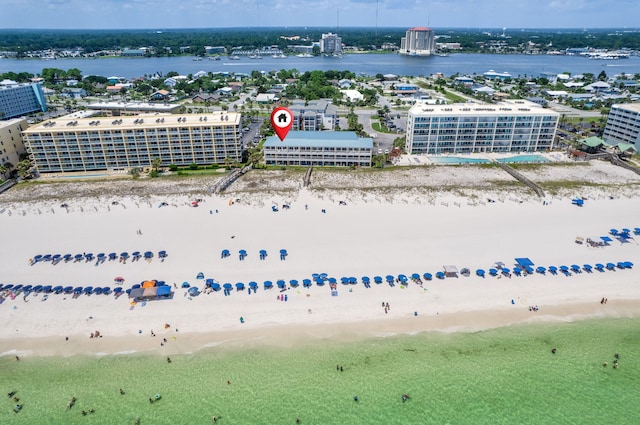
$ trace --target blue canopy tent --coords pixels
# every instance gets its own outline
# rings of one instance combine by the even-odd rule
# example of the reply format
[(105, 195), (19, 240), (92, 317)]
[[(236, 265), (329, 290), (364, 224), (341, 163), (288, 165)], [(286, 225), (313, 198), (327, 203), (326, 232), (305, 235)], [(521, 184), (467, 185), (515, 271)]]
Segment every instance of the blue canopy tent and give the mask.
[(113, 291), (114, 293), (115, 294), (119, 294), (123, 292), (123, 288), (121, 287), (116, 287), (116, 289), (115, 287)]
[(221, 252), (221, 258), (226, 258), (230, 256), (230, 251), (227, 249), (223, 249)]
[(103, 293), (102, 288), (98, 287), (96, 287), (93, 291), (93, 293), (99, 295)]
[(53, 290), (52, 285), (44, 285), (42, 291), (45, 293), (49, 293), (53, 292)]
[(285, 288), (286, 284), (286, 282), (282, 279), (278, 279), (276, 283), (278, 287), (278, 288), (282, 289)]
[(485, 271), (482, 269), (477, 269), (476, 271), (476, 275), (483, 278), (485, 277)]
[(516, 264), (523, 268), (530, 267), (534, 266), (534, 264), (529, 258), (525, 257), (521, 257), (519, 258), (515, 258)]
[(374, 276), (374, 282), (377, 284), (381, 284), (383, 282), (383, 278), (380, 276)]
[(199, 293), (199, 291), (197, 287), (190, 287), (188, 290), (188, 294), (191, 296), (197, 296)]
[[(157, 287), (156, 297), (163, 297), (167, 298), (171, 296), (171, 287), (169, 286), (168, 286), (165, 285)], [(118, 289), (120, 288), (115, 288)]]
[(71, 286), (68, 286), (64, 287), (64, 288), (63, 292), (67, 294), (71, 294), (73, 291), (73, 287)]
[(616, 264), (610, 263), (606, 263), (606, 268), (609, 270), (614, 270), (616, 266), (614, 265)]
[[(58, 294), (62, 293), (64, 288), (62, 286), (58, 285), (53, 288), (53, 292), (57, 294)], [(35, 287), (34, 288), (35, 290)]]
[(235, 285), (237, 291), (240, 291), (245, 289), (245, 287), (244, 283), (240, 282), (237, 282)]
[(591, 273), (592, 272), (592, 268), (594, 268), (589, 264), (585, 264), (584, 263), (583, 268), (587, 273)]
[(199, 272), (196, 277), (196, 279), (204, 279), (204, 277), (205, 277), (203, 272)]
[(294, 288), (298, 287), (299, 285), (299, 284), (298, 280), (293, 279), (289, 281), (290, 286)]
[(158, 252), (158, 257), (161, 258), (166, 258), (168, 255), (166, 251), (164, 250), (162, 250)]
[(264, 281), (264, 284), (263, 282), (264, 289), (271, 289), (273, 287), (273, 283), (270, 281)]
[(148, 251), (144, 253), (144, 257), (145, 259), (149, 259), (153, 257), (153, 252), (149, 251)]
[(140, 258), (141, 254), (139, 251), (135, 251), (131, 253), (131, 256), (135, 259), (136, 259)]

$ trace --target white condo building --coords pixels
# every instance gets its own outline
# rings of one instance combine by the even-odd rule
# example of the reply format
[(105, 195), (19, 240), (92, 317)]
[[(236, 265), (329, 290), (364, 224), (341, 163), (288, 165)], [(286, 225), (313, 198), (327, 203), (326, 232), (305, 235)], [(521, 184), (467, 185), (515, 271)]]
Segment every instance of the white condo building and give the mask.
[(329, 33), (327, 34), (322, 34), (322, 37), (319, 42), (320, 51), (324, 54), (334, 55), (338, 55), (342, 53), (342, 39), (337, 34)]
[(640, 150), (640, 104), (616, 104), (611, 106), (606, 125), (603, 134), (603, 140), (611, 145), (630, 144), (638, 151)]
[(416, 28), (411, 28), (406, 31), (406, 36), (401, 38), (401, 45), (398, 53), (411, 56), (427, 56), (435, 54), (436, 48), (435, 33), (432, 29), (424, 27), (414, 27)]
[(548, 150), (552, 148), (559, 118), (559, 113), (525, 100), (510, 100), (495, 104), (466, 104), (436, 105), (416, 104), (409, 110), (407, 125), (406, 150), (412, 154), (441, 154), (487, 152), (527, 152)]
[(155, 114), (110, 118), (85, 118), (77, 119), (65, 117), (47, 121), (29, 128), (23, 132), (23, 139), (33, 164), (40, 173), (103, 170), (125, 170), (142, 167), (150, 167), (155, 159), (160, 158), (164, 165), (174, 164), (184, 166), (194, 163), (201, 165), (225, 162), (227, 157), (232, 161), (240, 161), (242, 152), (241, 133), (241, 115), (237, 113), (219, 113), (176, 115), (172, 114)]

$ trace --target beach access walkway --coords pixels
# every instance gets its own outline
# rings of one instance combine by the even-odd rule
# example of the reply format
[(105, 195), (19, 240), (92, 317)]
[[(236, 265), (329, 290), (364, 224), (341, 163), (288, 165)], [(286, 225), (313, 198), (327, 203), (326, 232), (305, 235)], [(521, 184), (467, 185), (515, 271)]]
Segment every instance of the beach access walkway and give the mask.
[(541, 187), (536, 184), (532, 181), (511, 167), (504, 163), (497, 161), (493, 160), (494, 163), (498, 164), (501, 168), (512, 176), (517, 180), (521, 182), (533, 190), (539, 197), (544, 198), (545, 194)]

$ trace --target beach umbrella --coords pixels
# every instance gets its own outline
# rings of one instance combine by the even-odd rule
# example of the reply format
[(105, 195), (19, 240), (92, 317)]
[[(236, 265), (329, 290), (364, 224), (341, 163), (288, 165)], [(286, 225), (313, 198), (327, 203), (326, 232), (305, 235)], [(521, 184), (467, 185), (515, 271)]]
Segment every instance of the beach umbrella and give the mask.
[(347, 277), (341, 277), (341, 283), (346, 285), (347, 284), (349, 283), (349, 278)]
[(35, 285), (32, 290), (34, 292), (41, 292), (43, 288), (43, 285)]
[(85, 253), (85, 258), (88, 259), (92, 259), (93, 257), (93, 253)]
[(115, 294), (119, 294), (123, 292), (123, 291), (122, 287), (116, 287), (116, 289), (115, 287), (113, 291), (114, 293)]
[(589, 264), (584, 264), (583, 267), (584, 270), (588, 272), (591, 272), (592, 270), (592, 266)]
[(617, 229), (613, 228), (611, 229), (610, 230), (610, 234), (614, 236), (618, 235), (619, 231)]
[(188, 290), (188, 294), (191, 296), (197, 296), (199, 293), (198, 288), (194, 287), (190, 287)]
[(493, 268), (491, 268), (490, 267), (489, 272), (492, 276), (496, 276), (498, 273), (497, 269)]
[(387, 282), (394, 282), (395, 280), (394, 276), (392, 275), (387, 275), (385, 278)]
[(92, 286), (88, 286), (83, 289), (83, 293), (87, 294), (91, 294), (93, 292), (93, 288)]
[(38, 261), (42, 260), (43, 256), (44, 255), (35, 255), (34, 257), (34, 261), (38, 262)]
[(261, 259), (267, 256), (267, 251), (263, 249), (259, 251), (259, 255)]
[(52, 259), (52, 255), (51, 254), (47, 254), (42, 257), (43, 262), (44, 261), (50, 261)]
[(285, 255), (286, 256), (288, 254), (286, 249), (281, 249), (280, 252), (281, 255)]
[(631, 233), (631, 230), (627, 228), (623, 228), (622, 231), (622, 233), (627, 233), (627, 234)]
[(403, 274), (399, 274), (401, 275), (398, 275), (398, 280), (403, 283), (406, 283), (408, 280), (407, 276)]
[(78, 287), (74, 288), (73, 292), (76, 294), (77, 294), (81, 293), (83, 288), (81, 287)]
[(223, 249), (221, 252), (221, 257), (224, 258), (230, 256), (230, 251), (227, 249)]
[(381, 284), (383, 282), (383, 278), (380, 276), (374, 276), (374, 282), (377, 284)]
[(144, 253), (144, 258), (147, 259), (151, 258), (153, 257), (153, 253), (150, 251), (148, 251)]
[(109, 287), (103, 287), (102, 290), (102, 292), (106, 295), (110, 293), (111, 292), (111, 288)]
[(13, 288), (15, 286), (12, 284), (8, 284), (4, 286), (3, 289), (5, 290), (9, 290)]
[(559, 269), (555, 266), (549, 266), (548, 268), (549, 272), (553, 273), (551, 274), (556, 274), (558, 270)]
[(513, 273), (517, 276), (521, 276), (521, 274), (523, 270), (523, 269), (516, 267), (515, 269), (514, 267)]
[(208, 278), (207, 280), (206, 278), (205, 285), (207, 287), (211, 287), (214, 282), (215, 282), (214, 279)]
[(65, 288), (64, 286), (63, 292), (67, 294), (69, 294), (73, 292), (73, 287), (71, 286), (66, 286)]
[(263, 285), (265, 289), (269, 289), (273, 287), (273, 285), (272, 281), (264, 281)]
[[(618, 262), (617, 265), (618, 268), (623, 269), (627, 267), (625, 265), (624, 262)], [(27, 290), (25, 289), (24, 289), (25, 291)]]
[(33, 286), (34, 285), (25, 285), (22, 289), (24, 290), (22, 291), (28, 292), (32, 290)]
[(18, 291), (22, 289), (24, 286), (22, 284), (18, 284), (13, 287), (14, 292), (15, 291)]
[(94, 295), (95, 294), (99, 294), (98, 295), (102, 294), (102, 288), (98, 287), (93, 290)]
[(626, 268), (631, 268), (633, 267), (633, 263), (629, 261), (625, 261), (627, 262), (624, 262)]
[(74, 257), (75, 260), (81, 260), (83, 257), (83, 255), (81, 254), (76, 254)]
[(183, 288), (189, 288), (190, 286), (189, 282), (186, 282), (186, 281), (182, 283), (181, 286)]
[(294, 279), (292, 281), (291, 279), (289, 283), (290, 285), (290, 286), (294, 287), (298, 287), (299, 285), (298, 281)]
[(562, 272), (566, 272), (565, 273), (569, 271), (569, 267), (565, 265), (561, 265), (559, 268)]
[(634, 231), (633, 231), (635, 235), (640, 235), (640, 228), (638, 227), (634, 228)]
[(439, 279), (444, 279), (445, 277), (445, 276), (444, 272), (440, 271), (436, 273), (436, 277)]
[(326, 273), (323, 273), (319, 274), (319, 277), (323, 280), (324, 280), (328, 278), (328, 274)]
[(613, 270), (615, 269), (615, 265), (612, 263), (606, 263), (606, 268), (609, 270)]
[(62, 293), (64, 288), (62, 286), (58, 285), (53, 288), (53, 292), (57, 294), (58, 294)]
[(413, 273), (411, 276), (412, 279), (415, 280), (420, 280), (420, 275), (417, 273)]
[(353, 285), (353, 284), (357, 284), (357, 279), (354, 277), (349, 277), (348, 280), (349, 283)]
[(164, 250), (162, 250), (158, 252), (159, 259), (160, 258), (166, 258), (167, 256), (167, 252)]
[(546, 270), (546, 268), (542, 266), (538, 266), (536, 269), (537, 272), (541, 274), (545, 274)]
[(115, 260), (117, 258), (117, 254), (114, 252), (110, 253), (108, 255), (109, 260)]
[(310, 279), (303, 279), (303, 286), (306, 287), (310, 287), (312, 282)]
[(225, 283), (223, 286), (224, 289), (228, 291), (233, 289), (233, 285), (230, 283)]
[(571, 266), (571, 270), (575, 272), (575, 273), (579, 273), (581, 271), (581, 267), (575, 264), (574, 264), (572, 265)]
[(432, 280), (433, 277), (431, 273), (424, 273), (423, 276), (425, 279), (429, 281)]
[(246, 256), (247, 255), (247, 251), (243, 249), (241, 249), (240, 251), (239, 249), (239, 254), (243, 256)]
[(476, 271), (476, 275), (480, 277), (485, 277), (485, 271), (482, 269), (477, 269)]
[(367, 276), (362, 276), (361, 279), (362, 282), (366, 284), (370, 283), (370, 278)]
[(71, 254), (65, 254), (63, 257), (64, 261), (70, 261), (73, 257), (73, 255)]
[(60, 259), (61, 258), (61, 254), (54, 254), (52, 257), (53, 260), (56, 261)]
[(138, 289), (142, 286), (139, 284), (133, 284), (131, 288), (132, 289)]
[(216, 283), (213, 283), (211, 286), (211, 288), (215, 291), (219, 291), (221, 288), (220, 284)]
[(141, 254), (139, 251), (135, 251), (131, 253), (132, 257), (136, 257), (134, 258), (140, 257), (140, 253)]
[(105, 253), (98, 253), (97, 256), (98, 259), (102, 259), (106, 257)]
[(330, 284), (335, 285), (337, 282), (336, 278), (332, 277), (327, 279)]
[(236, 290), (240, 291), (245, 289), (245, 287), (244, 283), (241, 282), (237, 282), (235, 286), (236, 286)]
[(122, 252), (120, 255), (120, 257), (124, 258), (128, 258), (129, 256), (128, 252)]
[(604, 265), (600, 263), (596, 263), (595, 266), (596, 269), (600, 271), (602, 271), (605, 267)]
[(325, 282), (325, 280), (323, 279), (316, 281), (317, 285), (320, 286), (324, 286)]
[(199, 272), (196, 277), (196, 279), (204, 279), (204, 274), (203, 272)]
[(284, 288), (286, 284), (284, 280), (280, 279), (279, 280), (278, 279), (276, 283), (278, 287), (279, 288)]
[(257, 282), (253, 281), (252, 281), (248, 283), (248, 286), (253, 289), (256, 290), (257, 290), (258, 286)]
[(509, 268), (503, 267), (501, 270), (503, 274), (507, 275), (511, 272)]
[(52, 285), (47, 285), (43, 286), (42, 292), (46, 293), (50, 293), (53, 292), (53, 288)]

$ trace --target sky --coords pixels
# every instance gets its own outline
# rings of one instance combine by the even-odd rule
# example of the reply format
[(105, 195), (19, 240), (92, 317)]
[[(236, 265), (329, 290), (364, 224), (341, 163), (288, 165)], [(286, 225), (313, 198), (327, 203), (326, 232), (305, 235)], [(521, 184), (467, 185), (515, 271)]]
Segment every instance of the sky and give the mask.
[(635, 0), (376, 0), (0, 0), (0, 28), (59, 29), (156, 29), (189, 28), (264, 27), (377, 27), (403, 27), (428, 26), (435, 29), (442, 28), (640, 28), (640, 1)]

